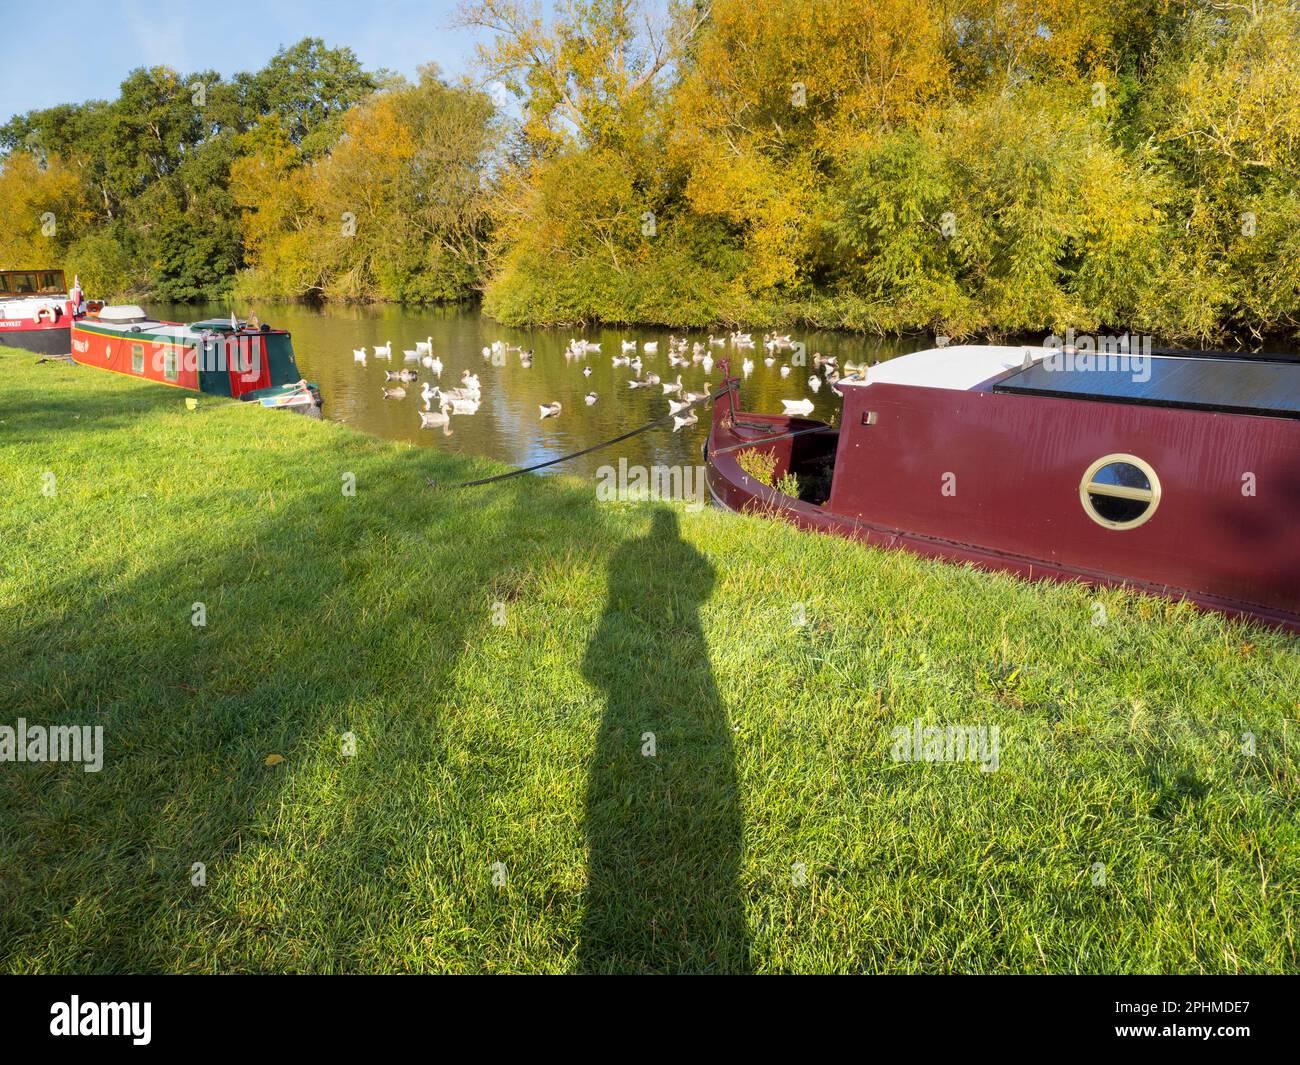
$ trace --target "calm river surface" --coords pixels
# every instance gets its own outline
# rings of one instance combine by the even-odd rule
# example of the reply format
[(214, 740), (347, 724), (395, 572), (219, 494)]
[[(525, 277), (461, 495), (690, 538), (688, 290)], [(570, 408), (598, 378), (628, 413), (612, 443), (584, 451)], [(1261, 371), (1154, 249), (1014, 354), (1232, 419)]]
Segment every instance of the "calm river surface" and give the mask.
[[(673, 382), (679, 371), (668, 364), (668, 329), (611, 328), (523, 330), (501, 327), (472, 309), (240, 304), (241, 318), (255, 311), (264, 323), (291, 331), (299, 369), (322, 390), (325, 417), (381, 437), (447, 451), (462, 451), (491, 457), (516, 466), (529, 465), (585, 448), (667, 413), (667, 398), (660, 387), (630, 390), (631, 368), (611, 365), (622, 340), (658, 341), (658, 353), (643, 355), (643, 371)], [(741, 391), (747, 408), (780, 413), (782, 399), (812, 399), (815, 416), (826, 418), (839, 410), (839, 397), (826, 385), (816, 394), (808, 386), (814, 352), (853, 362), (873, 362), (931, 345), (929, 339), (883, 340), (839, 333), (793, 333), (793, 340), (805, 343), (809, 364), (780, 377), (780, 365), (790, 363), (791, 351), (779, 352), (772, 367), (765, 366), (760, 330), (755, 330), (755, 349), (711, 348), (714, 358), (731, 357), (736, 371), (747, 355), (755, 364)], [(698, 424), (674, 433), (670, 425), (542, 472), (587, 476), (623, 455), (630, 463), (675, 465), (699, 463), (709, 415), (702, 405)], [(450, 431), (420, 429), (421, 383), (439, 383), (423, 365), (404, 361), (402, 352), (429, 338), (444, 367), (440, 382), (447, 388), (459, 387), (462, 372), (468, 369), (481, 379), (482, 402), (476, 414), (451, 418)], [(149, 304), (146, 309), (161, 318), (178, 322), (230, 316), (227, 306)], [(719, 386), (723, 376), (716, 362), (709, 373), (699, 363), (681, 371), (684, 391), (704, 391), (706, 383)], [(406, 386), (406, 399), (384, 399), (385, 370), (417, 369), (420, 379)], [(518, 354), (509, 353), (501, 366), (483, 358), (481, 350), (497, 341), (535, 351), (532, 368), (522, 367)], [(571, 337), (602, 344), (601, 350), (578, 360), (566, 360), (565, 349)], [(562, 414), (544, 421), (539, 418), (539, 405), (560, 402)], [(392, 341), (392, 359), (376, 359), (372, 348)], [(370, 354), (365, 365), (355, 361), (353, 351), (364, 346)], [(706, 341), (707, 332), (685, 332), (690, 342)], [(594, 390), (599, 399), (589, 407), (583, 397)]]

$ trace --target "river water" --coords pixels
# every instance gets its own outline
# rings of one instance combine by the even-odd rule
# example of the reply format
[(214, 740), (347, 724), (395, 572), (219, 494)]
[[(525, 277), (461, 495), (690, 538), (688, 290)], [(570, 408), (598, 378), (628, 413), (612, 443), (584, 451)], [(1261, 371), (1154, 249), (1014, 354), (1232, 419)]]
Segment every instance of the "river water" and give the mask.
[[(324, 401), (323, 416), (381, 437), (445, 451), (462, 451), (491, 457), (515, 466), (530, 465), (585, 448), (667, 413), (669, 405), (661, 387), (630, 389), (631, 368), (611, 365), (623, 341), (658, 342), (657, 354), (642, 354), (643, 371), (673, 382), (680, 371), (685, 392), (721, 385), (722, 373), (716, 362), (708, 372), (701, 363), (679, 371), (668, 363), (668, 328), (513, 329), (500, 326), (471, 308), (274, 304), (237, 307), (242, 318), (255, 311), (264, 323), (291, 331), (298, 364), (305, 378), (319, 385)], [(715, 360), (730, 356), (737, 371), (746, 355), (755, 363), (741, 390), (746, 408), (780, 413), (782, 399), (812, 399), (815, 416), (826, 419), (838, 411), (839, 397), (826, 385), (815, 394), (807, 384), (816, 352), (847, 362), (873, 362), (931, 345), (930, 338), (883, 339), (840, 333), (794, 333), (792, 339), (805, 345), (809, 366), (794, 366), (784, 379), (779, 367), (791, 363), (791, 351), (776, 352), (774, 365), (767, 367), (759, 329), (754, 349), (711, 348)], [(674, 433), (670, 424), (543, 472), (587, 476), (621, 457), (646, 466), (698, 464), (709, 418), (707, 407), (699, 407), (699, 423)], [(466, 369), (480, 377), (483, 399), (476, 414), (452, 417), (447, 432), (420, 428), (421, 384), (438, 380), (420, 363), (404, 362), (402, 352), (429, 338), (444, 367), (440, 381), (445, 388), (457, 388)], [(150, 304), (145, 309), (163, 320), (190, 321), (230, 315), (229, 306)], [(384, 399), (385, 370), (416, 369), (421, 378), (406, 387), (405, 399)], [(506, 354), (503, 366), (483, 358), (481, 350), (497, 341), (535, 351), (531, 368), (523, 367), (517, 353)], [(579, 360), (565, 359), (565, 349), (572, 337), (600, 344), (602, 349)], [(541, 421), (538, 407), (559, 401), (561, 415)], [(372, 347), (392, 342), (392, 359), (375, 359)], [(354, 349), (365, 347), (370, 354), (365, 365), (354, 360)], [(706, 340), (707, 332), (677, 332), (693, 342)], [(583, 398), (593, 390), (599, 398), (589, 407)]]

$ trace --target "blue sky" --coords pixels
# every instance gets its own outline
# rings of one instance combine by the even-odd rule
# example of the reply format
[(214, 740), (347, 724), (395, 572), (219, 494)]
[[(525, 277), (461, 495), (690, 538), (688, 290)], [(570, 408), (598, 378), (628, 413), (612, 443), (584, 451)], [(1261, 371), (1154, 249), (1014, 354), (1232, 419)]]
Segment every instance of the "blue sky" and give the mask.
[(454, 0), (208, 0), (204, 3), (181, 0), (64, 0), (54, 5), (28, 2), (14, 5), (5, 14), (5, 36), (9, 43), (0, 72), (0, 123), (14, 114), (65, 102), (113, 98), (126, 73), (139, 66), (168, 65), (184, 73), (213, 68), (226, 77), (240, 70), (258, 70), (279, 48), (309, 36), (322, 37), (329, 46), (351, 46), (367, 69), (388, 68), (411, 77), (419, 65), (433, 60), (451, 77), (471, 72), (476, 34), (450, 26), (457, 6)]

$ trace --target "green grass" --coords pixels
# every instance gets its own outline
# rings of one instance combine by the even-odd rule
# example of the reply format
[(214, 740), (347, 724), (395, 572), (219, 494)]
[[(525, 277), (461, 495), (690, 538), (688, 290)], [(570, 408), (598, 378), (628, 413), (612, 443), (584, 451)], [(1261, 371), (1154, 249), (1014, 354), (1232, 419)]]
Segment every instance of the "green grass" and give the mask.
[[(797, 532), (776, 522), (646, 504), (598, 504), (590, 483), (523, 478), (466, 492), (430, 491), (425, 476), (448, 482), (499, 467), (361, 436), (339, 426), (208, 399), (190, 413), (177, 392), (7, 351), (0, 363), (0, 724), (103, 724), (107, 755), (98, 775), (67, 764), (0, 764), (0, 969), (7, 971), (629, 971), (1296, 972), (1300, 879), (1297, 710), (1300, 658), (1294, 638), (1144, 597), (1012, 580)], [(999, 726), (1001, 768), (891, 760), (892, 728), (913, 722)], [(206, 864), (206, 887), (191, 886), (192, 863)], [(342, 733), (356, 734), (356, 756), (339, 753)], [(207, 626), (191, 625), (193, 603), (206, 605)], [(656, 756), (641, 755), (644, 732), (655, 733)]]

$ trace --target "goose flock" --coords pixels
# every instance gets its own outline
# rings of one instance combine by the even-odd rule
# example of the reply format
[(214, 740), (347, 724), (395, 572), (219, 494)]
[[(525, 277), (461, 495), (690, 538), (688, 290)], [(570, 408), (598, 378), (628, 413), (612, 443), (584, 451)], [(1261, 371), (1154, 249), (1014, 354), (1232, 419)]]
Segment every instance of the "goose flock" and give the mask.
[[(609, 357), (612, 368), (626, 367), (632, 376), (625, 382), (630, 390), (647, 390), (666, 399), (674, 433), (699, 423), (695, 407), (711, 393), (707, 375), (713, 371), (715, 350), (729, 347), (741, 358), (740, 373), (746, 378), (754, 371), (755, 361), (750, 354), (762, 345), (764, 366), (773, 367), (783, 353), (804, 350), (787, 334), (767, 333), (756, 343), (753, 334), (737, 331), (693, 341), (688, 337), (669, 336), (666, 345), (667, 369), (663, 374), (647, 367), (647, 361), (657, 359), (660, 342), (620, 339), (618, 353)], [(403, 400), (420, 381), (418, 418), (421, 429), (440, 429), (449, 436), (452, 417), (476, 415), (483, 401), (483, 387), (479, 375), (466, 367), (461, 374), (458, 387), (446, 387), (442, 382), (445, 362), (435, 353), (432, 335), (402, 351), (403, 362), (419, 364), (428, 374), (421, 383), (421, 372), (413, 367), (384, 371), (383, 399)], [(498, 340), (481, 348), (482, 360), (500, 368), (515, 356), (524, 370), (533, 366), (534, 351)], [(832, 386), (842, 378), (836, 358), (813, 353), (807, 385), (815, 395), (825, 383)], [(566, 364), (582, 363), (580, 374), (587, 379), (593, 374), (588, 357), (601, 354), (602, 343), (571, 337), (563, 351)], [(393, 360), (392, 340), (378, 346), (353, 349), (354, 360), (366, 366), (369, 358)], [(689, 391), (684, 387), (682, 371), (698, 366), (706, 375), (703, 390)], [(814, 403), (807, 397), (781, 400), (787, 414), (810, 414)], [(540, 422), (560, 418), (566, 410), (560, 401), (538, 404)], [(783, 380), (791, 376), (794, 364), (803, 365), (802, 358), (780, 363), (779, 374)], [(582, 396), (586, 407), (594, 406), (600, 397), (594, 389)], [(845, 363), (845, 374), (864, 373), (866, 367)]]

